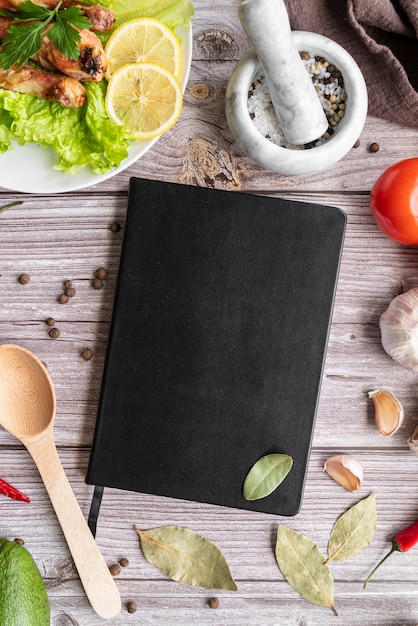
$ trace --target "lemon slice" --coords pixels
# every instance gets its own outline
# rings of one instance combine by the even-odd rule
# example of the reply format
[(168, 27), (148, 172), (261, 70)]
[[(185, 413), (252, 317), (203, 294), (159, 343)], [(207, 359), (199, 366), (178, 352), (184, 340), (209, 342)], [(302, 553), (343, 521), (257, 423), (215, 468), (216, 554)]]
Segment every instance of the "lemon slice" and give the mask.
[(132, 63), (119, 68), (113, 75), (108, 84), (105, 105), (108, 116), (119, 125), (124, 124), (132, 134), (134, 138), (147, 140), (161, 135), (169, 130), (179, 118), (182, 109), (183, 97), (180, 83), (172, 73), (163, 67), (149, 63)]
[(107, 75), (109, 79), (116, 70), (126, 64), (137, 62), (155, 63), (169, 70), (178, 78), (181, 72), (181, 50), (179, 41), (173, 31), (163, 23), (152, 18), (138, 18), (126, 22), (116, 29), (107, 42), (105, 50), (108, 61)]

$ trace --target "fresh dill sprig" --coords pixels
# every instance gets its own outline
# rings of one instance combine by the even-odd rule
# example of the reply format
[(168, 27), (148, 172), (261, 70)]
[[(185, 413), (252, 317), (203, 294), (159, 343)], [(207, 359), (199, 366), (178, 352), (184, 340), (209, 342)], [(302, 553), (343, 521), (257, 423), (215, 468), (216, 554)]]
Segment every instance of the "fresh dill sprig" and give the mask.
[(19, 5), (19, 15), (14, 18), (2, 42), (0, 54), (0, 66), (5, 69), (9, 69), (14, 66), (20, 67), (40, 51), (42, 43), (42, 34), (47, 25), (52, 23), (52, 27), (48, 31), (48, 36), (54, 45), (71, 60), (77, 60), (79, 56), (78, 42), (80, 41), (80, 35), (77, 29), (89, 29), (91, 24), (78, 7), (71, 7), (60, 10), (62, 0), (57, 5), (53, 10), (34, 4), (31, 0), (27, 0)]

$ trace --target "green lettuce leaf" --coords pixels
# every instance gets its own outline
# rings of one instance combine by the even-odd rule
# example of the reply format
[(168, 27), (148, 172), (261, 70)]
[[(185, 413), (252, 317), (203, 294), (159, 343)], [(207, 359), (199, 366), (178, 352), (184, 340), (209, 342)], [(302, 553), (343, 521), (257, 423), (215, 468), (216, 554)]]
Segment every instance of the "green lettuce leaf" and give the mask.
[(0, 104), (0, 153), (5, 152), (10, 149), (13, 138), (13, 133), (11, 129), (12, 119), (10, 115), (7, 110), (2, 110)]
[(56, 103), (52, 103), (33, 96), (0, 89), (0, 151), (4, 152), (11, 147), (11, 139), (21, 145), (30, 142), (52, 147), (59, 158), (54, 168), (65, 172), (76, 173), (79, 166), (90, 166), (96, 174), (100, 174), (119, 164), (128, 155), (129, 137), (124, 128), (115, 124), (106, 116), (104, 105), (106, 86), (104, 81), (86, 85), (88, 102), (84, 107), (77, 109), (67, 109)]
[(127, 3), (126, 0), (109, 0), (108, 7), (115, 11), (117, 18), (117, 25), (120, 25), (124, 21), (138, 17), (151, 17), (162, 21), (172, 28), (180, 26), (188, 27), (191, 19), (193, 18), (194, 10), (191, 0), (131, 0)]

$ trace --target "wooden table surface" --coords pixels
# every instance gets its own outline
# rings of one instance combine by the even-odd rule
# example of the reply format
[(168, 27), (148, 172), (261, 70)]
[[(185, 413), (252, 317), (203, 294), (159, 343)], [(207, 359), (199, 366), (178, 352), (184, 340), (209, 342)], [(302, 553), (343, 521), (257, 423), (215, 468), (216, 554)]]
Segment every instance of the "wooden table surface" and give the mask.
[[(161, 138), (142, 159), (114, 178), (80, 192), (43, 196), (0, 190), (0, 206), (19, 199), (24, 203), (0, 214), (0, 343), (16, 343), (33, 351), (46, 363), (56, 387), (57, 405), (55, 432), (59, 455), (84, 515), (88, 514), (93, 489), (84, 480), (93, 435), (126, 211), (128, 180), (133, 176), (331, 204), (346, 211), (348, 223), (304, 499), (300, 514), (289, 518), (105, 489), (96, 540), (108, 565), (126, 556), (130, 563), (116, 579), (123, 603), (122, 613), (107, 622), (116, 625), (317, 625), (413, 625), (418, 623), (418, 550), (392, 556), (364, 591), (361, 584), (372, 567), (389, 549), (392, 535), (418, 518), (418, 459), (410, 452), (406, 441), (418, 422), (417, 377), (394, 363), (381, 347), (378, 318), (396, 294), (418, 285), (418, 250), (389, 241), (376, 227), (369, 210), (369, 190), (380, 173), (397, 160), (418, 155), (418, 131), (369, 117), (362, 133), (360, 146), (323, 174), (287, 178), (253, 164), (233, 142), (224, 114), (224, 91), (234, 65), (249, 47), (237, 17), (238, 0), (227, 3), (196, 0), (193, 27), (193, 61), (181, 118), (173, 130)], [(47, 494), (29, 454), (10, 434), (0, 430), (0, 476), (30, 494), (31, 504), (22, 504), (2, 497), (0, 534), (9, 538), (23, 537), (46, 581), (54, 626), (105, 624), (89, 606)], [(345, 510), (374, 491), (377, 495), (378, 518), (376, 535), (370, 547), (352, 560), (331, 564), (338, 618), (328, 609), (307, 603), (285, 582), (276, 564), (273, 547), (279, 523), (313, 538), (325, 554), (332, 525)], [(144, 559), (132, 523), (144, 528), (173, 524), (191, 528), (216, 543), (225, 554), (238, 585), (238, 592), (211, 591), (170, 581)], [(374, 426), (374, 413), (367, 391), (381, 388), (394, 392), (405, 406), (405, 421), (392, 438), (381, 437)], [(350, 494), (323, 473), (323, 462), (333, 454), (353, 454), (365, 468), (362, 490)], [(66, 306), (56, 302), (66, 279), (72, 280), (77, 293)], [(103, 265), (110, 275), (102, 291), (91, 288), (94, 270)], [(52, 316), (61, 332), (59, 339), (50, 339), (45, 319)], [(91, 361), (84, 361), (79, 354), (87, 346), (95, 353)], [(139, 605), (136, 614), (128, 614), (125, 606), (131, 599)], [(220, 599), (219, 609), (210, 609), (207, 603), (213, 595)], [(31, 281), (24, 286), (16, 280), (21, 273), (28, 273)], [(367, 148), (376, 141), (381, 150), (371, 154)], [(110, 232), (112, 222), (121, 224), (120, 232)]]

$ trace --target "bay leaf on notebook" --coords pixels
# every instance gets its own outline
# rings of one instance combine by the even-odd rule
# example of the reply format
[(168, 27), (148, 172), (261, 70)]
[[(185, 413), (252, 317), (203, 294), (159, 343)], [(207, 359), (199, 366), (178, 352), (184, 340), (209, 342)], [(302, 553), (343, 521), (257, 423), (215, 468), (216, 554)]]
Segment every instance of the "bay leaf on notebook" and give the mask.
[(187, 528), (175, 526), (165, 526), (143, 531), (135, 524), (133, 525), (139, 536), (142, 550), (145, 558), (167, 576), (175, 581), (211, 589), (222, 589), (236, 591), (237, 586), (231, 574), (229, 566), (223, 554), (217, 546), (206, 538)]
[(332, 560), (337, 561), (341, 561), (354, 557), (365, 549), (371, 542), (375, 534), (377, 518), (376, 496), (374, 493), (356, 504), (346, 511), (336, 522), (333, 528), (329, 539), (328, 548), (328, 562)]
[(334, 581), (329, 568), (325, 563), (325, 558), (317, 545), (309, 538), (287, 527), (279, 525), (275, 552), (278, 565), (287, 582), (304, 598), (314, 604), (330, 608), (337, 614), (334, 605)]
[(266, 497), (274, 491), (283, 481), (291, 470), (293, 463), (293, 458), (286, 454), (270, 454), (262, 457), (253, 465), (246, 477), (243, 487), (243, 494), (246, 500), (252, 501)]

